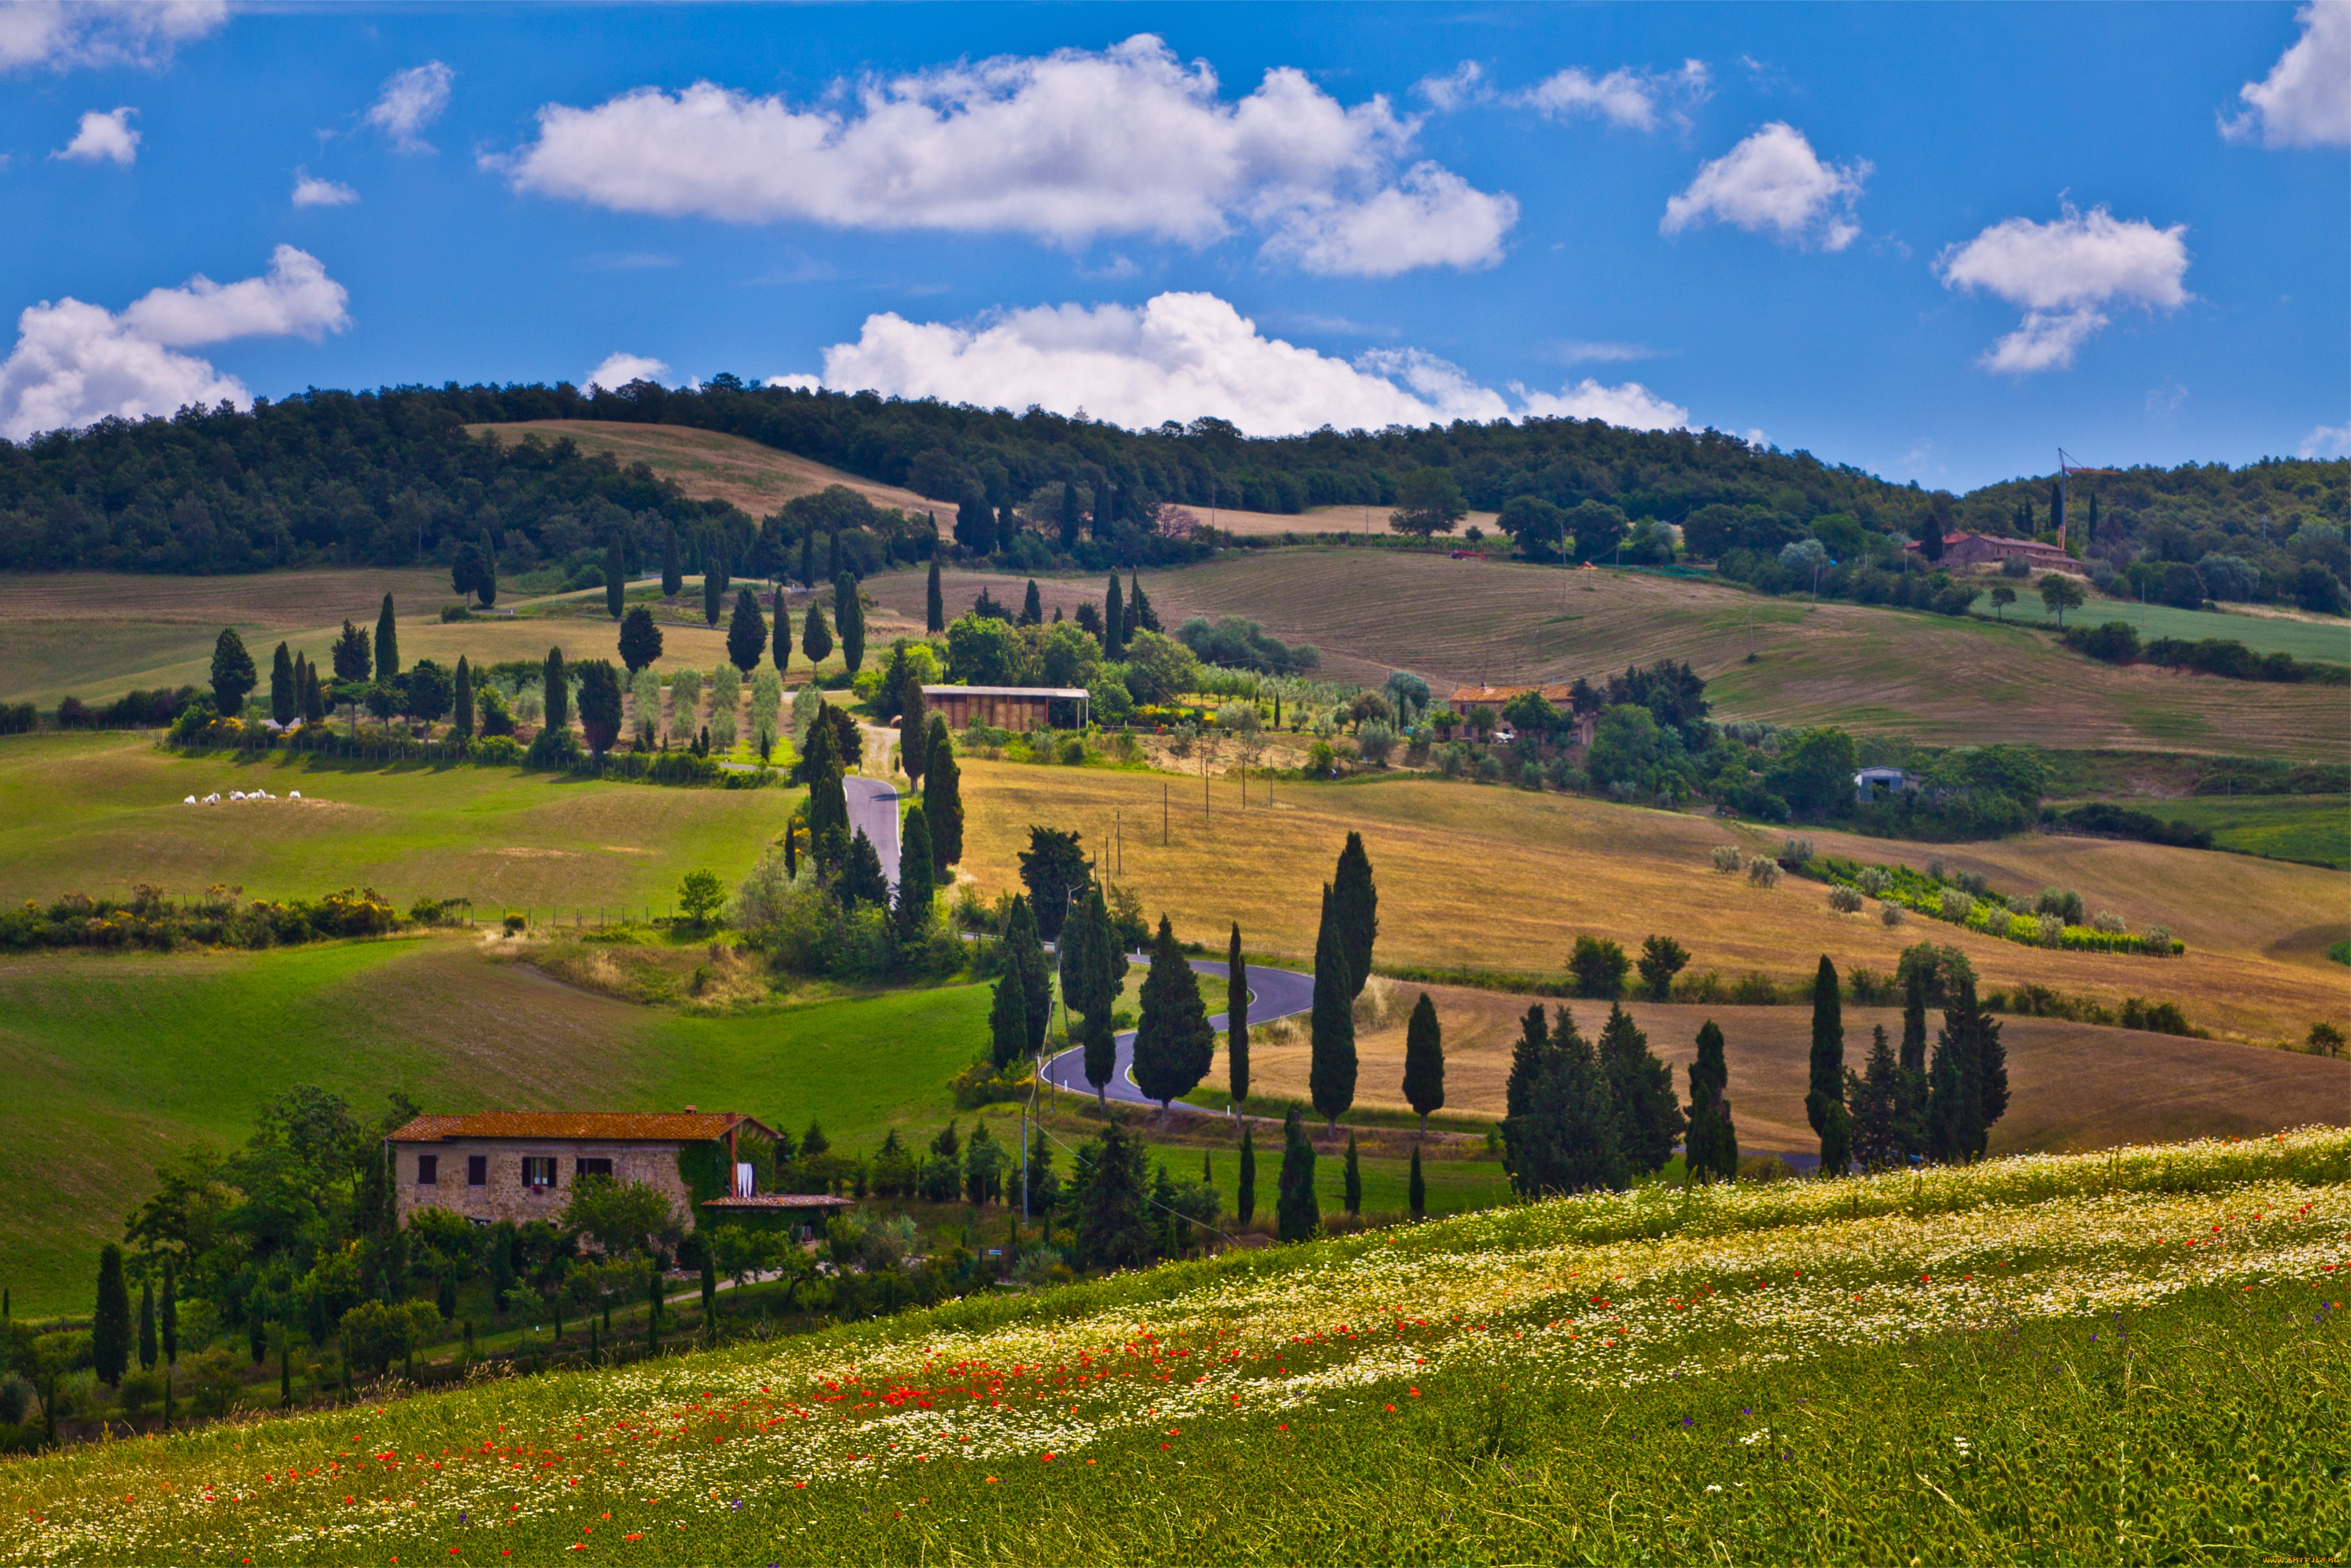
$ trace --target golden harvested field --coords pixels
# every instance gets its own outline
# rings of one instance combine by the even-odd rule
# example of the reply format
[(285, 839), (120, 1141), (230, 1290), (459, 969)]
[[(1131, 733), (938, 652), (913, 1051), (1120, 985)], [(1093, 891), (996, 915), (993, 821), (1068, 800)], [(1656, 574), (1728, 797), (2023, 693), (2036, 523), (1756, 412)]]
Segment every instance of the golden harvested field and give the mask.
[[(2327, 870), (2228, 855), (2103, 841), (2030, 838), (1943, 852), (1954, 866), (1985, 869), (2003, 893), (2062, 883), (2139, 927), (2168, 924), (2189, 951), (2172, 960), (2029, 948), (1915, 916), (1897, 928), (1829, 910), (1822, 885), (1792, 878), (1770, 890), (1709, 870), (1710, 849), (1731, 841), (1751, 852), (1777, 850), (1780, 837), (1689, 815), (1429, 779), (1332, 785), (1279, 784), (1241, 813), (1237, 785), (1217, 779), (1205, 821), (1198, 779), (971, 760), (964, 772), (968, 826), (965, 867), (987, 893), (1017, 885), (1015, 857), (1031, 822), (1080, 831), (1092, 847), (1123, 821), (1123, 869), (1112, 876), (1136, 888), (1151, 915), (1170, 914), (1181, 936), (1219, 946), (1235, 919), (1252, 950), (1310, 958), (1320, 889), (1350, 828), (1363, 831), (1382, 886), (1380, 956), (1387, 962), (1559, 975), (1577, 934), (1603, 934), (1635, 950), (1649, 933), (1672, 934), (1694, 952), (1691, 973), (1761, 971), (1784, 981), (1808, 978), (1820, 954), (1890, 975), (1901, 947), (1926, 939), (1966, 949), (1990, 986), (2031, 982), (2116, 1002), (2129, 995), (2172, 1000), (2215, 1035), (2261, 1041), (2302, 1038), (2314, 1019), (2346, 1018), (2346, 972), (2322, 954), (2346, 928), (2344, 877)], [(1928, 848), (1813, 833), (1821, 851), (1923, 865)], [(1164, 790), (1170, 841), (1160, 844)]]
[(468, 425), (469, 434), (493, 434), (503, 443), (519, 442), (533, 432), (550, 441), (566, 436), (589, 454), (610, 452), (622, 465), (643, 461), (695, 499), (724, 499), (756, 517), (771, 514), (796, 497), (839, 484), (865, 495), (875, 506), (943, 514), (951, 521), (956, 503), (925, 498), (909, 490), (864, 478), (734, 435), (682, 426), (554, 420)]
[[(1393, 508), (1387, 507), (1331, 506), (1312, 507), (1301, 514), (1278, 514), (1186, 504), (1185, 509), (1194, 514), (1200, 522), (1238, 536), (1254, 538), (1278, 538), (1287, 534), (1308, 536), (1328, 533), (1384, 534), (1391, 532), (1387, 519)], [(1471, 511), (1463, 518), (1458, 533), (1476, 526), (1490, 536), (1495, 530), (1498, 513)], [(1459, 540), (1467, 548), (1473, 548), (1466, 538)]]
[[(2351, 1123), (2351, 1063), (2216, 1040), (2199, 1040), (2043, 1019), (2011, 1018), (2001, 1023), (2012, 1090), (2011, 1108), (1991, 1140), (1993, 1153), (2067, 1152), (2199, 1135), (2252, 1135), (2306, 1124)], [(1634, 1002), (1625, 1005), (1685, 1095), (1698, 1028), (1709, 1018), (1724, 1030), (1734, 1117), (1744, 1151), (1811, 1151), (1818, 1145), (1803, 1111), (1809, 1068), (1811, 1010), (1798, 1007), (1691, 1007)], [(1425, 988), (1438, 1010), (1447, 1054), (1447, 1113), (1500, 1118), (1511, 1051), (1531, 998), (1448, 987), (1422, 987), (1374, 977), (1387, 1002), (1382, 1025), (1358, 1032), (1358, 1105), (1406, 1112), (1402, 1088), (1405, 1014)], [(1285, 1044), (1252, 1043), (1252, 1092), (1308, 1101), (1309, 1048), (1301, 1029)], [(1872, 1025), (1883, 1025), (1898, 1047), (1900, 1010), (1848, 1007), (1844, 1011), (1847, 1063), (1857, 1071), (1870, 1048)], [(1544, 1001), (1545, 1011), (1566, 1005), (1587, 1038), (1595, 1040), (1609, 1010), (1605, 1003)]]
[[(2337, 758), (2351, 743), (2351, 706), (2339, 688), (2277, 685), (2099, 664), (2058, 647), (2043, 633), (1996, 623), (1851, 605), (1768, 600), (1730, 587), (1627, 571), (1574, 570), (1329, 546), (1235, 553), (1196, 567), (1155, 573), (1144, 585), (1165, 623), (1196, 614), (1255, 619), (1285, 641), (1314, 643), (1330, 679), (1375, 685), (1398, 667), (1423, 673), (1442, 691), (1458, 683), (1556, 683), (1669, 657), (1687, 662), (1708, 680), (1718, 716), (1797, 724), (1832, 723), (1948, 746), (2004, 739), (2066, 748), (2151, 748)], [(947, 597), (951, 614), (966, 608), (983, 584), (1017, 597), (1022, 580), (956, 573)], [(871, 585), (882, 601), (920, 616), (922, 579), (904, 573)], [(1100, 599), (1099, 580), (1075, 579), (1040, 584), (1050, 606)]]

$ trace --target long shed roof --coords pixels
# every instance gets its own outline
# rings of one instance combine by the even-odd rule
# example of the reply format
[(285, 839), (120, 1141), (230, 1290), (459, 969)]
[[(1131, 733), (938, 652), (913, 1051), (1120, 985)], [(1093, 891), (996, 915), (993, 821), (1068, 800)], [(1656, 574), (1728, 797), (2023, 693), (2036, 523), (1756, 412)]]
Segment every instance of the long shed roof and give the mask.
[(693, 1142), (716, 1140), (738, 1128), (773, 1137), (773, 1132), (755, 1118), (740, 1113), (537, 1113), (503, 1111), (464, 1115), (420, 1115), (388, 1135), (391, 1142), (425, 1143), (461, 1139), (615, 1142)]

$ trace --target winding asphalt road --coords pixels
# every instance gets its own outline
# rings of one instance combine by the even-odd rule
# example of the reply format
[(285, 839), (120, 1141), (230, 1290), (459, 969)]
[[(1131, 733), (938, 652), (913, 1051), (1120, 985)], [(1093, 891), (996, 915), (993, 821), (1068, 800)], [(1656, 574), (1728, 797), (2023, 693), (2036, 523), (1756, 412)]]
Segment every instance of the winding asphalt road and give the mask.
[(852, 836), (862, 831), (873, 845), (893, 897), (896, 890), (900, 855), (899, 791), (886, 780), (850, 775), (842, 779)]
[[(1252, 966), (1248, 968), (1250, 1001), (1249, 1018), (1252, 1026), (1311, 1011), (1313, 981), (1310, 974)], [(1141, 1105), (1156, 1105), (1132, 1081), (1134, 1032), (1130, 1030), (1115, 1036), (1116, 1061), (1107, 1092), (1109, 1099)], [(1046, 1081), (1073, 1093), (1092, 1094), (1094, 1089), (1085, 1077), (1082, 1047), (1071, 1049), (1050, 1059), (1043, 1069)], [(1228, 966), (1222, 959), (1192, 959), (1189, 966), (1196, 973), (1221, 979), (1228, 977)], [(1220, 1114), (1177, 1100), (1170, 1108), (1207, 1114)], [(1227, 1015), (1219, 1013), (1208, 1020), (1221, 1036), (1227, 1025)], [(1147, 966), (1148, 954), (1129, 954), (1132, 965)]]

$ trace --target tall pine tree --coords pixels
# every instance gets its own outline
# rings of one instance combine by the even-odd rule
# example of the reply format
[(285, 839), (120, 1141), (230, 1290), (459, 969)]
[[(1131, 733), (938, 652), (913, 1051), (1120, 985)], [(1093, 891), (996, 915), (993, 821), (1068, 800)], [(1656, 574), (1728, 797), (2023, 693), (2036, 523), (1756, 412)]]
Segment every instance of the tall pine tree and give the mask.
[(1105, 598), (1102, 641), (1104, 658), (1114, 661), (1121, 657), (1124, 645), (1123, 634), (1124, 617), (1122, 586), (1113, 570), (1110, 574)]
[(375, 680), (389, 684), (400, 672), (400, 663), (393, 598), (388, 591), (383, 597), (374, 636), (374, 656)]
[(1332, 890), (1326, 883), (1314, 964), (1311, 1031), (1310, 1092), (1311, 1103), (1334, 1134), (1337, 1116), (1352, 1107), (1358, 1068), (1353, 1018), (1353, 971), (1335, 917)]
[(1663, 1169), (1684, 1134), (1686, 1121), (1673, 1092), (1670, 1069), (1653, 1053), (1645, 1034), (1620, 1006), (1612, 1004), (1610, 1017), (1600, 1037), (1597, 1052), (1620, 1118), (1619, 1144), (1633, 1172), (1653, 1174)]
[(1026, 895), (1015, 895), (1008, 915), (1004, 942), (1008, 967), (1019, 975), (1025, 989), (1028, 1030), (1027, 1053), (1033, 1055), (1041, 1050), (1050, 1021), (1052, 996), (1052, 971), (1042, 945), (1033, 908)]
[(864, 622), (857, 579), (844, 570), (835, 578), (835, 619), (846, 668), (852, 675), (861, 670), (864, 649)]
[(550, 647), (542, 666), (543, 727), (552, 732), (568, 728), (569, 722), (569, 686), (562, 653), (559, 647)]
[(101, 1248), (95, 1303), (90, 1331), (90, 1353), (98, 1379), (110, 1386), (119, 1386), (127, 1370), (131, 1350), (131, 1319), (120, 1247), (110, 1242)]
[(1036, 580), (1030, 577), (1028, 580), (1022, 608), (1016, 620), (1016, 625), (1030, 626), (1041, 625), (1044, 620), (1040, 586)]
[(495, 606), (497, 597), (497, 565), (493, 533), (486, 527), (481, 533), (479, 543), (479, 561), (474, 589), (479, 606), (486, 609)]
[(1319, 1205), (1314, 1189), (1315, 1153), (1304, 1132), (1301, 1112), (1293, 1105), (1287, 1113), (1284, 1124), (1284, 1150), (1278, 1179), (1277, 1222), (1279, 1239), (1287, 1242), (1309, 1240), (1320, 1226)]
[(902, 951), (913, 949), (929, 931), (935, 892), (929, 832), (925, 809), (919, 800), (910, 807), (903, 826), (893, 928)]
[(622, 540), (616, 532), (610, 537), (604, 555), (602, 570), (605, 580), (605, 597), (608, 618), (618, 621), (624, 613), (627, 580)]
[(1339, 858), (1331, 890), (1333, 915), (1349, 967), (1351, 999), (1361, 993), (1369, 978), (1377, 931), (1377, 891), (1371, 864), (1360, 833), (1350, 831)]
[(1228, 1005), (1227, 1022), (1228, 1087), (1233, 1114), (1238, 1117), (1249, 1090), (1249, 998), (1247, 967), (1242, 950), (1241, 936), (1236, 922), (1231, 925), (1228, 959)]
[(1851, 1159), (1850, 1118), (1844, 1103), (1844, 1041), (1838, 977), (1831, 960), (1823, 954), (1817, 969), (1813, 996), (1813, 1021), (1808, 1092), (1805, 1102), (1808, 1120), (1821, 1139), (1821, 1175), (1829, 1178), (1847, 1173)]
[(1025, 1057), (1028, 1033), (1027, 1007), (1023, 979), (1017, 970), (1008, 968), (995, 983), (989, 1017), (991, 1064), (999, 1073)]
[(769, 611), (770, 627), (770, 654), (772, 662), (779, 675), (788, 670), (791, 655), (791, 635), (787, 605), (781, 584), (772, 587)]
[(674, 521), (665, 525), (663, 560), (662, 589), (664, 599), (674, 600), (683, 591), (683, 574), (676, 527)]
[(1169, 919), (1162, 915), (1141, 993), (1139, 1019), (1133, 1051), (1134, 1080), (1145, 1096), (1160, 1103), (1164, 1118), (1173, 1100), (1191, 1092), (1205, 1076), (1212, 1061), (1214, 1036), (1195, 975), (1174, 936)]
[[(835, 643), (821, 604), (811, 601), (804, 612), (800, 648), (812, 666), (818, 665), (831, 653)], [(812, 667), (811, 679), (816, 675)]]
[(925, 749), (924, 800), (933, 841), (935, 872), (943, 886), (949, 879), (951, 867), (958, 863), (963, 851), (964, 816), (959, 791), (959, 772), (944, 716), (933, 715)]
[(946, 622), (940, 564), (935, 549), (929, 563), (927, 577), (925, 615), (926, 631), (934, 634), (944, 632)]
[(752, 590), (747, 587), (739, 590), (730, 622), (726, 643), (729, 662), (747, 678), (758, 668), (768, 648), (768, 629)]
[(1692, 1176), (1703, 1180), (1735, 1181), (1738, 1169), (1738, 1147), (1730, 1104), (1726, 1096), (1728, 1079), (1724, 1036), (1711, 1019), (1703, 1024), (1698, 1035), (1696, 1059), (1687, 1069), (1689, 1098), (1686, 1140), (1686, 1166)]
[(1897, 1120), (1900, 1069), (1883, 1024), (1873, 1029), (1873, 1044), (1862, 1074), (1847, 1071), (1846, 1098), (1852, 1116), (1853, 1155), (1865, 1172), (1876, 1173), (1896, 1167), (1902, 1158)]
[(902, 690), (899, 727), (901, 766), (912, 786), (920, 786), (925, 770), (929, 716), (919, 670), (910, 663), (906, 669)]
[(1445, 1064), (1440, 1025), (1434, 1005), (1426, 991), (1421, 993), (1408, 1019), (1402, 1091), (1407, 1102), (1419, 1118), (1419, 1134), (1425, 1139), (1428, 1115), (1445, 1105)]
[(475, 698), (472, 672), (466, 656), (460, 654), (455, 676), (451, 732), (459, 738), (471, 738), (475, 727)]
[(274, 652), (270, 679), (270, 699), (273, 719), (281, 728), (291, 725), (298, 713), (298, 693), (297, 689), (293, 662), (288, 644), (281, 641)]

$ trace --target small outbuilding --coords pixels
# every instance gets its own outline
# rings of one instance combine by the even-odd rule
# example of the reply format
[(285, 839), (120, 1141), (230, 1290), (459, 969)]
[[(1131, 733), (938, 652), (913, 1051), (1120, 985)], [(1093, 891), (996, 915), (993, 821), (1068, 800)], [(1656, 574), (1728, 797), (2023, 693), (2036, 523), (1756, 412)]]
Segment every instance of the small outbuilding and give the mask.
[(925, 685), (922, 689), (927, 711), (943, 716), (951, 728), (961, 728), (974, 723), (1013, 731), (1052, 726), (1054, 704), (1063, 705), (1064, 716), (1073, 716), (1077, 728), (1088, 723), (1092, 693), (1083, 688), (946, 685)]
[(1918, 775), (1898, 768), (1875, 767), (1859, 769), (1854, 776), (1856, 803), (1867, 804), (1881, 790), (1888, 794), (1897, 794), (1917, 789), (1922, 782)]

